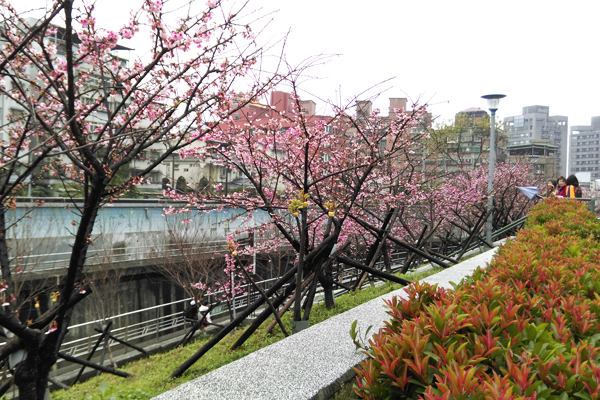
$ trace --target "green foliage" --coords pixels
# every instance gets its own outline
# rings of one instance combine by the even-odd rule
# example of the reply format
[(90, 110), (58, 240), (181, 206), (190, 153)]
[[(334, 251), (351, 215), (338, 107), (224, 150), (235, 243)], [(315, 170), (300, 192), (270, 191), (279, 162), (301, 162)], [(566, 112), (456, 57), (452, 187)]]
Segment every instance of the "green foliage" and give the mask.
[(31, 189), (31, 196), (34, 197), (52, 197), (53, 193), (51, 188), (45, 186), (41, 186), (34, 185)]
[(111, 179), (110, 184), (111, 187), (115, 188), (119, 187), (121, 192), (123, 192), (122, 198), (141, 198), (141, 193), (137, 185), (130, 185), (126, 187), (121, 187), (129, 180), (130, 170), (130, 165), (128, 164), (120, 168)]
[(188, 189), (186, 178), (182, 176), (181, 176), (177, 179), (176, 184), (176, 192), (180, 194), (184, 194), (188, 192), (189, 188)]
[(360, 399), (353, 389), (353, 383), (352, 381), (342, 385), (342, 387), (335, 394), (330, 400), (355, 400)]
[[(479, 156), (472, 160), (472, 166), (468, 168), (476, 168), (480, 161), (481, 154), (490, 137), (490, 119), (489, 115), (474, 119), (471, 115), (459, 114), (453, 122), (445, 124), (440, 124), (430, 131), (430, 137), (424, 144), (428, 149), (429, 154), (442, 154), (450, 160), (462, 163), (462, 157), (466, 154), (479, 154)], [(496, 137), (499, 142), (506, 137), (504, 126), (500, 123), (496, 121)], [(466, 148), (471, 149), (466, 152)]]
[(58, 189), (59, 197), (64, 197), (83, 198), (83, 188), (80, 184), (72, 182), (64, 185), (58, 185)]
[(386, 302), (391, 319), (384, 328), (369, 339), (370, 348), (364, 351), (369, 357), (355, 369), (358, 378), (354, 390), (363, 399), (442, 399), (447, 400), (470, 399), (597, 399), (600, 393), (600, 291), (598, 228), (596, 217), (588, 213), (585, 205), (574, 201), (551, 199), (535, 207), (531, 213), (527, 228), (519, 233), (516, 240), (507, 242), (487, 269), (464, 281), (451, 292), (425, 284), (416, 284), (406, 289), (409, 301), (394, 299)]
[[(52, 189), (46, 186), (39, 186), (32, 182), (31, 188), (31, 192), (30, 190), (31, 197), (52, 197), (53, 193)], [(23, 184), (16, 193), (16, 196), (28, 196), (29, 190), (28, 185)]]
[(364, 334), (361, 334), (360, 329), (356, 329), (358, 321), (359, 320), (355, 320), (352, 324), (350, 330), (350, 335), (356, 347), (356, 350), (363, 349), (367, 349), (367, 348), (364, 344), (365, 340), (373, 326), (369, 326), (366, 330)]
[(196, 187), (197, 192), (202, 193), (211, 193), (213, 192), (213, 188), (211, 184), (209, 179), (205, 176), (202, 176), (202, 177), (197, 184)]

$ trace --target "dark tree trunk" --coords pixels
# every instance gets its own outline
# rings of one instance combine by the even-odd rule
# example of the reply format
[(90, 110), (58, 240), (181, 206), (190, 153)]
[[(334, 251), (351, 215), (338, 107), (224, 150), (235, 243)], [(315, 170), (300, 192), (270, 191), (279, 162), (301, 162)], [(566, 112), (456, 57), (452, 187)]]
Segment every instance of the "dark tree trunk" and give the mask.
[(2, 276), (3, 281), (8, 285), (7, 290), (4, 292), (9, 296), (14, 293), (14, 286), (12, 278), (12, 274), (10, 268), (9, 254), (6, 234), (7, 230), (6, 223), (6, 208), (0, 202), (0, 264)]
[(90, 237), (100, 205), (102, 199), (100, 187), (95, 186), (86, 200), (79, 226), (72, 249), (69, 267), (67, 274), (61, 286), (61, 302), (56, 317), (57, 329), (50, 334), (39, 335), (39, 340), (26, 344), (27, 358), (17, 366), (14, 377), (15, 384), (19, 389), (19, 398), (24, 399), (41, 400), (45, 398), (48, 377), (52, 367), (57, 362), (57, 353), (67, 332), (74, 306), (70, 300), (72, 295), (82, 287), (82, 272), (90, 241)]
[(16, 366), (14, 376), (13, 382), (17, 387), (19, 391), (19, 399), (26, 400), (43, 400), (47, 389), (47, 381), (50, 369), (44, 368), (41, 359), (42, 347), (41, 332), (35, 339), (26, 344), (27, 357)]
[(389, 247), (387, 243), (387, 241), (384, 245), (382, 250), (383, 254), (383, 258), (386, 271), (391, 274), (392, 273), (391, 262), (389, 255)]
[(332, 309), (335, 305), (335, 300), (333, 292), (334, 287), (334, 283), (332, 263), (326, 263), (319, 275), (319, 281), (324, 291), (325, 304), (327, 309)]

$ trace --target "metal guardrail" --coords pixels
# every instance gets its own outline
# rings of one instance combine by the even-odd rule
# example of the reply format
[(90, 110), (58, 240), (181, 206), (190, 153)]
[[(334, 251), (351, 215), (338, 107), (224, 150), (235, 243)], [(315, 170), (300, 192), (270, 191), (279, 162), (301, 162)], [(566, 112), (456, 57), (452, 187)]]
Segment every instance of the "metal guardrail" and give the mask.
[[(157, 250), (157, 246), (140, 246), (136, 247), (128, 246), (109, 249), (94, 249), (88, 250), (88, 256), (86, 260), (86, 267), (102, 266), (107, 264), (124, 263), (137, 261), (141, 262), (156, 261), (160, 259), (181, 256), (182, 248), (184, 248), (187, 254), (210, 254), (216, 251), (222, 251), (226, 249), (226, 244), (224, 240), (199, 243), (165, 244), (164, 248)], [(19, 257), (19, 262), (23, 267), (24, 270), (36, 272), (50, 271), (62, 268), (69, 263), (70, 252), (24, 255)]]
[[(95, 327), (100, 327), (111, 319), (116, 327), (111, 330), (111, 335), (119, 339), (130, 342), (142, 341), (146, 342), (152, 338), (159, 339), (162, 334), (170, 330), (183, 329), (185, 325), (182, 311), (165, 315), (160, 315), (165, 306), (181, 306), (184, 310), (191, 299), (184, 299), (117, 315), (104, 320), (96, 320), (71, 326), (69, 330), (87, 328), (91, 331)], [(96, 341), (100, 336), (99, 332), (94, 334), (63, 343), (60, 351), (75, 357), (81, 357), (87, 355)], [(251, 285), (245, 285), (241, 288), (249, 293), (235, 298), (235, 310), (242, 310), (261, 296)], [(226, 304), (214, 308), (211, 314), (213, 320), (229, 314)], [(155, 312), (156, 316), (151, 319), (132, 324), (127, 323), (129, 318), (136, 319), (141, 313)], [(354, 267), (343, 268), (343, 283), (354, 279)], [(280, 278), (272, 278), (255, 283), (265, 290)], [(392, 262), (399, 262), (406, 253), (393, 253)], [(116, 341), (109, 338), (109, 344), (113, 349), (121, 345)], [(400, 265), (393, 269), (394, 273), (403, 266)], [(57, 363), (58, 367), (65, 360), (59, 359)], [(340, 290), (336, 297), (346, 292), (345, 290)], [(322, 288), (319, 284), (317, 292), (322, 292)], [(384, 262), (379, 262), (375, 265), (381, 266)]]

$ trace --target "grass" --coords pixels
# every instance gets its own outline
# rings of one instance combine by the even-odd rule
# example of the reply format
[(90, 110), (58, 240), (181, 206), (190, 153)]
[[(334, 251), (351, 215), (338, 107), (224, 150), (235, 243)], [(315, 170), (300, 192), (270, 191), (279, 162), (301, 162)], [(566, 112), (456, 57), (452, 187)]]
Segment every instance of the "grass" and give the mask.
[(342, 385), (342, 387), (336, 392), (334, 396), (328, 400), (357, 400), (362, 399), (354, 392), (353, 387), (355, 381), (354, 377), (352, 380)]
[[(279, 327), (275, 327), (271, 334), (266, 334), (265, 327), (270, 322), (270, 318), (238, 349), (233, 351), (229, 349), (242, 333), (243, 329), (225, 338), (208, 352), (181, 377), (174, 379), (169, 379), (170, 374), (211, 338), (201, 337), (189, 345), (132, 362), (119, 369), (130, 373), (134, 376), (126, 379), (104, 374), (74, 386), (69, 391), (61, 390), (52, 393), (51, 398), (57, 400), (102, 400), (106, 399), (117, 400), (141, 400), (151, 398), (258, 350), (284, 338)], [(351, 309), (361, 304), (402, 287), (398, 284), (388, 282), (380, 286), (367, 286), (359, 292), (346, 294), (336, 299), (336, 306), (327, 311), (323, 303), (315, 304), (310, 315), (310, 324), (313, 325)], [(416, 281), (441, 271), (440, 267), (421, 273), (415, 273), (403, 277), (412, 281)], [(282, 318), (287, 330), (291, 333), (292, 325), (292, 315), (288, 312)]]

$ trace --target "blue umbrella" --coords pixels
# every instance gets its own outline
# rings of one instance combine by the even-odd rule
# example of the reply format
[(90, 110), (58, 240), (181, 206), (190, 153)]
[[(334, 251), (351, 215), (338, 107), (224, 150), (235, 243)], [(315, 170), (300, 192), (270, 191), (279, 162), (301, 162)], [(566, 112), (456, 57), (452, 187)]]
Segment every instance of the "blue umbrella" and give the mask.
[(531, 200), (533, 200), (539, 193), (539, 189), (536, 187), (524, 187), (516, 186), (521, 192)]

